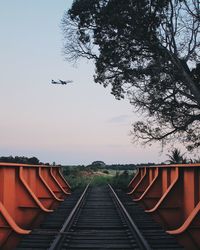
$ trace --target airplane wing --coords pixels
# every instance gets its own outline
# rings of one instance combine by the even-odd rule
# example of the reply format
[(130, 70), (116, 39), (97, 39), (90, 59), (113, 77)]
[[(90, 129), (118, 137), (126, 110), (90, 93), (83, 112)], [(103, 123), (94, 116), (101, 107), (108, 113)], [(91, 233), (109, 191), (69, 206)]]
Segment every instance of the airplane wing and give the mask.
[(73, 81), (71, 80), (67, 80), (66, 83), (73, 83)]
[(67, 82), (59, 79), (60, 83), (61, 84), (66, 85), (67, 83)]

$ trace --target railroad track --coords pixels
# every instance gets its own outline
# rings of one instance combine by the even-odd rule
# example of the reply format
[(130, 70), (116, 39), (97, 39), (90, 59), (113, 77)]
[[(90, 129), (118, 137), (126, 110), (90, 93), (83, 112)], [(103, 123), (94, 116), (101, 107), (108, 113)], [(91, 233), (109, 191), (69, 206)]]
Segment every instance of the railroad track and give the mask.
[[(29, 250), (33, 249), (42, 250), (46, 249), (50, 250), (54, 250), (58, 249), (63, 250), (67, 249), (72, 250), (93, 250), (97, 249), (126, 250), (131, 249), (137, 250), (144, 249), (148, 250), (153, 249), (183, 249), (175, 244), (175, 248), (152, 248), (144, 237), (141, 229), (135, 223), (111, 186), (109, 185), (101, 187), (91, 187), (88, 185), (76, 203), (70, 214), (66, 215), (66, 219), (60, 228), (54, 226), (50, 231), (47, 226), (44, 227), (35, 231), (32, 237), (23, 241), (17, 249), (20, 250)], [(60, 216), (66, 213), (63, 208), (60, 212)], [(157, 241), (161, 241), (163, 240), (158, 238)]]
[(49, 250), (62, 249), (75, 249), (77, 250), (88, 249), (146, 249), (150, 250), (150, 247), (139, 231), (136, 226), (128, 215), (111, 186), (103, 187), (96, 187), (90, 188), (88, 185), (72, 212), (70, 216), (66, 221), (62, 228), (49, 249)]

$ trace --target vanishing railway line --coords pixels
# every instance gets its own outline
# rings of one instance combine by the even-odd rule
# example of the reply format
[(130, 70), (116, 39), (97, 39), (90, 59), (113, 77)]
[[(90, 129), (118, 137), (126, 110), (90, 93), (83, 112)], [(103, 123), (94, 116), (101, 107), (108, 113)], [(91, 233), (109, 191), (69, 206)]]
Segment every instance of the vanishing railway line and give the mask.
[(33, 250), (74, 249), (78, 250), (105, 249), (143, 249), (164, 250), (181, 250), (183, 245), (186, 250), (200, 250), (200, 239), (199, 235), (200, 229), (200, 197), (199, 193), (200, 171), (200, 164), (182, 164), (141, 167), (128, 185), (127, 194), (116, 187), (115, 193), (110, 186), (94, 187), (90, 184), (85, 191), (77, 190), (72, 193), (70, 186), (63, 176), (60, 167), (47, 165), (33, 165), (9, 163), (0, 163), (0, 250)]
[(73, 215), (67, 220), (62, 229), (62, 232), (69, 232), (69, 234), (58, 235), (49, 250), (62, 249), (150, 249), (144, 238), (142, 236), (139, 231), (136, 231), (136, 226), (131, 224), (131, 221), (126, 217), (120, 204), (118, 201), (114, 192), (110, 186), (91, 188), (88, 186), (77, 205)]
[[(115, 192), (110, 185), (99, 187), (91, 187), (88, 185), (82, 194), (78, 193), (73, 196), (75, 198), (69, 198), (67, 203), (58, 208), (56, 212), (46, 222), (42, 224), (41, 228), (33, 231), (28, 237), (24, 238), (16, 250), (27, 250), (33, 249), (42, 250), (47, 249), (51, 250), (60, 249), (62, 250), (67, 249), (72, 250), (113, 249), (127, 250), (130, 249), (160, 249), (183, 249), (163, 231), (159, 231), (152, 222), (147, 226), (149, 233), (144, 234), (142, 228), (146, 230), (146, 228), (136, 225)], [(143, 211), (138, 209), (137, 216), (140, 217), (140, 224), (144, 223), (146, 226), (145, 218), (142, 222)], [(154, 237), (154, 241), (151, 241), (151, 245), (149, 243), (149, 238), (145, 235), (150, 235)], [(156, 244), (152, 243), (155, 241), (156, 236)], [(127, 205), (127, 201), (123, 202)], [(162, 243), (164, 239), (164, 244)]]

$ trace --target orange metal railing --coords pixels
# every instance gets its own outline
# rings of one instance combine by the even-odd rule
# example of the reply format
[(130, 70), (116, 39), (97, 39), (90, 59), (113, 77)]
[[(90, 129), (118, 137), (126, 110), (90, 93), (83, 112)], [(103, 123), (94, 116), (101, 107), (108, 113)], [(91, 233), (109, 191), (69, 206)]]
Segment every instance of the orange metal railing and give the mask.
[(29, 234), (33, 228), (39, 225), (43, 219), (45, 215), (51, 213), (66, 196), (70, 194), (70, 187), (66, 180), (63, 177), (60, 171), (60, 168), (55, 166), (37, 165), (32, 165), (8, 163), (0, 163), (0, 249), (7, 250), (13, 249), (18, 243), (22, 235)]
[(130, 195), (135, 202), (139, 202), (144, 208), (146, 212), (153, 216), (156, 221), (160, 223), (167, 232), (177, 237), (178, 241), (187, 249), (192, 250), (196, 250), (200, 249), (200, 164), (178, 164), (176, 165), (164, 165), (140, 168), (137, 173), (128, 186), (129, 190), (128, 194)]

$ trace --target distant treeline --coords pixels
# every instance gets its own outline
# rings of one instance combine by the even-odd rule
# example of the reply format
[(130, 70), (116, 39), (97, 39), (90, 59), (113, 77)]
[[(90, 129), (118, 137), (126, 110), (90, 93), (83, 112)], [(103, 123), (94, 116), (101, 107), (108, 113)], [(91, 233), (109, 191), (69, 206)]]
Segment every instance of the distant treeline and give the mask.
[(119, 170), (129, 170), (134, 169), (141, 166), (151, 166), (156, 164), (154, 163), (150, 163), (152, 162), (147, 163), (133, 164), (134, 163), (130, 164), (106, 164), (105, 162), (101, 161), (95, 161), (90, 164), (91, 165), (86, 166), (88, 169), (88, 167), (91, 168), (100, 168), (104, 169)]
[(40, 162), (38, 158), (34, 157), (30, 157), (30, 158), (23, 156), (18, 156), (12, 157), (14, 156), (9, 156), (7, 157), (4, 156), (0, 157), (0, 162), (13, 163), (31, 164), (32, 164), (38, 165), (43, 164), (45, 163)]
[(74, 165), (66, 166), (68, 165), (62, 166), (65, 170), (66, 171), (80, 171), (87, 170), (92, 169), (90, 170), (97, 171), (102, 169), (111, 170), (133, 170), (141, 166), (151, 166), (156, 164), (154, 163), (149, 163), (131, 164), (112, 164), (110, 165), (104, 164), (103, 165), (101, 161), (100, 164), (96, 164), (98, 163), (96, 162), (87, 166), (83, 165)]
[[(114, 164), (108, 165), (101, 161), (94, 161), (96, 162), (92, 162), (90, 165), (84, 166), (86, 165), (81, 165), (63, 166), (61, 167), (67, 168), (72, 170), (73, 169), (79, 170), (90, 169), (96, 171), (94, 170), (102, 169), (121, 170), (132, 170), (138, 167), (143, 166), (151, 166), (156, 164), (154, 163), (149, 163), (131, 164)], [(46, 165), (50, 165), (49, 163), (45, 163), (41, 162), (40, 161), (37, 157), (32, 157), (18, 156), (12, 157), (14, 156), (4, 156), (0, 157), (0, 162), (13, 163), (31, 164), (40, 165), (44, 164)], [(56, 165), (54, 161), (52, 165)]]
[(129, 170), (134, 169), (140, 166), (151, 166), (156, 164), (154, 163), (142, 163), (138, 164), (116, 164), (106, 165), (105, 167), (106, 169), (119, 170)]

